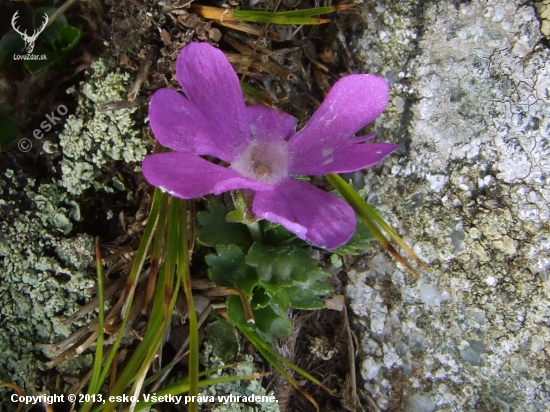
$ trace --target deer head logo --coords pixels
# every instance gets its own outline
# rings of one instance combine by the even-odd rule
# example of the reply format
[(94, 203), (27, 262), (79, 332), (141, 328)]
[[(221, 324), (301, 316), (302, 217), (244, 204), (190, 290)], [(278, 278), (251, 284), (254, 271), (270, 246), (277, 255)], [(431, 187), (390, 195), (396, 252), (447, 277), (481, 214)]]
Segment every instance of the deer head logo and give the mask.
[(18, 11), (16, 11), (13, 17), (11, 22), (14, 29), (18, 34), (20, 34), (25, 43), (25, 48), (28, 54), (32, 53), (35, 45), (35, 42), (38, 36), (45, 28), (49, 20), (48, 16), (45, 12), (44, 16), (45, 18), (43, 23), (39, 29), (34, 31), (32, 36), (27, 35), (26, 30), (23, 32), (20, 31), (18, 27), (16, 27), (16, 21), (18, 17)]

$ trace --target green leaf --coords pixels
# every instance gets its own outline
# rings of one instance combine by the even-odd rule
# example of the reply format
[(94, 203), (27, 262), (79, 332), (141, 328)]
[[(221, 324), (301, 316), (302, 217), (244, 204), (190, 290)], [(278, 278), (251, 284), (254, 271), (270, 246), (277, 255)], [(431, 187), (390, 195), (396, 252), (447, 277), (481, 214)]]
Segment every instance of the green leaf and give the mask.
[(260, 331), (267, 333), (269, 332), (272, 324), (277, 318), (281, 317), (281, 315), (275, 312), (272, 307), (269, 305), (264, 308), (254, 310), (254, 314), (256, 323), (256, 325)]
[(250, 249), (246, 259), (246, 263), (256, 268), (259, 279), (263, 282), (275, 284), (281, 286), (290, 286), (295, 281), (302, 282), (306, 282), (310, 276), (315, 275), (322, 271), (317, 267), (316, 263), (304, 250), (294, 246), (278, 247), (273, 247), (258, 243), (254, 243)]
[(361, 220), (357, 220), (356, 228), (354, 233), (351, 239), (345, 244), (336, 249), (330, 252), (337, 254), (341, 256), (348, 255), (356, 255), (362, 252), (371, 248), (371, 242), (376, 239), (372, 232), (368, 228)]
[(13, 115), (13, 107), (10, 105), (5, 103), (0, 105), (0, 149), (4, 148), (17, 138), (19, 132), (18, 125)]
[(245, 256), (241, 249), (234, 245), (217, 245), (216, 250), (217, 254), (208, 254), (205, 259), (208, 266), (208, 276), (212, 281), (221, 286), (238, 288), (244, 291), (247, 296), (251, 296), (253, 287), (257, 284), (257, 275), (253, 268), (247, 265), (245, 261)]
[(247, 323), (247, 319), (244, 310), (240, 297), (234, 295), (227, 298), (226, 305), (229, 319), (233, 324), (238, 325), (243, 328), (251, 330), (255, 330), (256, 328), (255, 326)]
[(272, 349), (260, 335), (243, 328), (239, 325), (237, 325), (238, 328), (263, 356), (284, 378), (309, 399), (316, 408), (316, 410), (319, 410), (318, 406), (314, 399), (310, 395), (303, 391), (296, 381), (288, 374), (282, 364), (286, 365), (290, 369), (294, 370), (302, 376), (318, 385), (324, 389), (329, 393), (332, 391), (317, 379), (280, 355)]
[(239, 347), (236, 334), (234, 327), (227, 322), (220, 319), (208, 324), (205, 329), (207, 341), (212, 345), (213, 354), (218, 357), (223, 361), (226, 362), (235, 356), (238, 352)]
[(279, 308), (275, 309), (272, 305), (268, 305), (267, 307), (253, 311), (256, 323), (254, 325), (248, 324), (240, 298), (237, 296), (230, 296), (226, 303), (229, 318), (232, 323), (239, 326), (239, 328), (257, 332), (267, 341), (271, 342), (273, 337), (280, 338), (287, 337), (291, 330), (292, 325), (285, 313), (277, 313), (281, 312)]
[(227, 222), (234, 223), (245, 223), (245, 219), (243, 215), (240, 211), (236, 210), (233, 210), (227, 214), (225, 219)]
[(24, 48), (25, 43), (19, 34), (12, 30), (5, 34), (0, 41), (0, 70), (11, 61), (13, 60), (13, 55), (21, 52)]
[(206, 211), (199, 212), (197, 216), (197, 221), (199, 225), (197, 228), (197, 241), (201, 244), (207, 246), (214, 247), (220, 244), (231, 244), (236, 245), (242, 248), (248, 248), (252, 243), (250, 233), (245, 225), (238, 223), (231, 223), (226, 221), (227, 212), (225, 208), (218, 204), (209, 203)]
[(287, 294), (292, 308), (307, 310), (324, 308), (324, 302), (317, 296), (325, 295), (333, 289), (326, 282), (314, 282), (303, 286), (298, 285), (292, 286), (286, 289)]
[[(273, 303), (279, 308), (286, 309), (290, 307), (290, 300), (288, 296), (286, 290), (287, 292), (288, 287), (281, 287), (280, 285), (265, 283), (260, 282), (261, 287), (264, 289), (266, 295), (268, 295), (271, 300), (269, 301)], [(283, 313), (283, 310), (280, 310), (281, 314)]]
[(275, 319), (272, 324), (269, 333), (272, 336), (278, 339), (281, 339), (289, 336), (292, 331), (292, 322), (286, 316), (282, 316)]
[(58, 37), (52, 43), (52, 47), (57, 51), (61, 53), (67, 53), (77, 45), (81, 37), (81, 30), (75, 27), (69, 25), (61, 28)]
[(264, 238), (264, 242), (270, 246), (293, 245), (305, 245), (306, 243), (300, 239), (294, 234), (282, 226), (278, 224), (263, 220), (265, 221), (261, 221), (262, 227), (265, 235)]
[[(62, 28), (68, 25), (68, 22), (65, 16), (62, 13), (58, 18), (47, 27), (39, 36), (49, 44), (51, 44), (59, 37), (59, 33)], [(33, 17), (33, 24), (35, 29), (40, 28), (44, 21), (44, 14), (47, 14), (49, 19), (55, 13), (56, 9), (53, 7), (46, 6), (38, 9), (34, 12)]]
[(289, 335), (292, 329), (292, 324), (286, 315), (281, 315), (276, 312), (271, 305), (270, 305), (265, 308), (253, 311), (256, 320), (256, 324), (258, 329), (257, 332), (261, 334), (266, 340), (271, 341), (272, 337), (279, 338), (283, 338)]
[(267, 306), (271, 299), (271, 295), (267, 294), (265, 288), (264, 288), (260, 286), (256, 286), (253, 290), (253, 295), (251, 300), (250, 301), (251, 307), (254, 309), (258, 309), (263, 308)]
[(36, 46), (32, 54), (32, 55), (41, 56), (45, 55), (47, 57), (42, 60), (25, 60), (24, 65), (31, 74), (34, 74), (51, 66), (55, 64), (60, 61), (63, 56), (62, 55), (44, 47)]
[[(289, 288), (284, 288), (273, 286), (271, 286), (271, 294), (272, 300), (271, 304), (279, 311), (281, 315), (286, 313), (286, 309), (291, 308), (291, 303), (287, 292)], [(278, 289), (274, 291), (274, 294), (272, 290), (276, 288)]]

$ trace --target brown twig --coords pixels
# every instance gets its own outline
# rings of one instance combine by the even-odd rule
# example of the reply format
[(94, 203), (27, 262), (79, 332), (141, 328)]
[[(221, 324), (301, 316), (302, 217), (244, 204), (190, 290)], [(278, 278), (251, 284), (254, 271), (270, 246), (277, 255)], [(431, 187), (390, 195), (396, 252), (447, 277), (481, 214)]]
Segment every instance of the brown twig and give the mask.
[(55, 20), (72, 6), (77, 0), (68, 0), (62, 5), (53, 13), (45, 27), (49, 27)]

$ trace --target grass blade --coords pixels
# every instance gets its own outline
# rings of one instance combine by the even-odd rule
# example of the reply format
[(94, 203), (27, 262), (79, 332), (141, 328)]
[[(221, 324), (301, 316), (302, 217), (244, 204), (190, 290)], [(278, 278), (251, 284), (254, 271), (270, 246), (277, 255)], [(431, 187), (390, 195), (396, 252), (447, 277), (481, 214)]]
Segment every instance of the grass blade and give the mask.
[(246, 83), (241, 82), (240, 85), (242, 90), (246, 93), (252, 96), (260, 101), (267, 106), (272, 106), (273, 102), (271, 98), (265, 93), (258, 89)]
[(256, 11), (240, 10), (235, 10), (233, 14), (236, 17), (248, 16), (249, 14), (266, 16), (266, 17), (275, 15), (279, 16), (297, 18), (303, 18), (321, 15), (343, 10), (356, 6), (353, 4), (343, 4), (341, 5), (336, 5), (324, 7), (313, 8), (279, 12)]
[[(206, 379), (198, 382), (198, 387), (203, 387), (243, 380), (251, 380), (259, 378), (266, 375), (265, 373), (256, 373), (248, 375), (220, 377), (213, 379)], [(186, 377), (183, 379), (164, 388), (154, 393), (158, 397), (166, 395), (174, 395), (174, 396), (189, 392), (189, 384)], [(140, 401), (136, 406), (136, 411), (144, 410), (158, 402), (151, 401)], [(190, 405), (192, 403), (186, 402)]]
[(208, 6), (198, 5), (191, 5), (191, 9), (203, 18), (221, 21), (221, 22), (244, 21), (262, 23), (269, 23), (283, 25), (316, 25), (329, 22), (329, 20), (320, 18), (310, 17), (345, 9), (353, 5), (347, 5), (333, 6), (310, 9), (290, 11), (291, 12), (273, 12), (263, 11), (241, 10), (226, 9)]
[[(88, 393), (92, 394), (99, 393), (114, 360), (123, 337), (128, 320), (131, 308), (131, 304), (137, 283), (136, 280), (144, 264), (146, 258), (146, 254), (153, 237), (159, 217), (159, 213), (161, 205), (166, 198), (159, 189), (156, 189), (153, 198), (150, 215), (144, 231), (140, 245), (136, 253), (131, 271), (128, 277), (124, 294), (127, 295), (125, 309), (123, 310), (122, 321), (118, 333), (117, 339), (111, 348), (99, 377), (93, 384), (89, 384)], [(82, 406), (80, 410), (83, 412), (88, 412), (93, 404), (89, 403)]]
[[(183, 285), (188, 305), (189, 327), (189, 395), (192, 397), (198, 397), (199, 377), (199, 361), (198, 332), (197, 319), (193, 296), (189, 266), (188, 234), (187, 227), (187, 203), (182, 200), (177, 200), (179, 205), (180, 227), (180, 240), (177, 245), (178, 257), (177, 271), (180, 280)], [(189, 405), (189, 411), (194, 412), (198, 412), (198, 403), (192, 401)]]
[(371, 207), (366, 201), (364, 205), (366, 211), (375, 222), (403, 249), (404, 249), (407, 254), (426, 270), (431, 271), (431, 268), (416, 255), (405, 242), (378, 214), (372, 206)]
[[(129, 408), (130, 412), (134, 410), (148, 371), (154, 359), (158, 355), (163, 339), (170, 324), (180, 285), (180, 278), (176, 277), (174, 286), (175, 267), (177, 263), (178, 247), (181, 243), (182, 223), (178, 199), (170, 198), (171, 208), (169, 217), (168, 246), (165, 252), (167, 257), (166, 262), (162, 267), (161, 275), (155, 287), (155, 296), (146, 334), (126, 368), (133, 364), (139, 365), (139, 369), (133, 378), (134, 382), (130, 392), (136, 399)], [(153, 247), (153, 251), (158, 238), (164, 238), (164, 232), (158, 230)], [(158, 224), (159, 229), (167, 222), (166, 218)], [(143, 349), (147, 354), (142, 358), (138, 355)], [(169, 247), (170, 243), (174, 243), (174, 247)], [(186, 224), (186, 218), (182, 222)]]
[[(156, 188), (151, 211), (138, 251), (134, 258), (134, 262), (127, 283), (125, 293), (129, 296), (123, 311), (121, 327), (119, 329), (117, 338), (110, 352), (100, 379), (100, 383), (104, 381), (117, 352), (119, 346), (125, 331), (131, 309), (131, 304), (137, 283), (137, 279), (145, 261), (147, 252), (152, 241), (159, 219), (166, 219), (168, 203), (168, 195), (163, 193)], [(118, 395), (122, 394), (124, 390), (132, 381), (139, 363), (129, 361), (122, 373), (118, 378), (110, 394), (114, 395)], [(144, 341), (142, 341), (132, 356), (132, 360), (144, 358), (147, 347), (143, 346)], [(159, 321), (159, 316), (154, 314), (154, 310), (152, 310), (148, 331), (160, 326)], [(104, 405), (106, 411), (112, 411), (117, 403), (107, 401)], [(158, 234), (160, 237), (164, 234)], [(169, 261), (169, 255), (166, 260)]]
[(98, 393), (90, 391), (94, 388), (98, 388), (100, 384), (100, 377), (103, 358), (103, 344), (104, 338), (103, 334), (104, 328), (104, 275), (100, 250), (99, 237), (96, 237), (95, 245), (96, 259), (96, 266), (98, 281), (98, 319), (96, 348), (90, 381), (88, 388), (88, 394), (93, 394)]
[(317, 18), (306, 18), (287, 16), (281, 16), (276, 12), (274, 12), (269, 15), (265, 14), (260, 15), (254, 14), (250, 14), (254, 12), (239, 11), (238, 15), (235, 16), (236, 10), (234, 14), (235, 21), (236, 20), (260, 23), (266, 23), (282, 25), (318, 25), (327, 23), (331, 20), (327, 19)]
[(260, 353), (284, 378), (297, 390), (313, 404), (317, 412), (319, 412), (319, 406), (311, 395), (301, 388), (299, 384), (288, 374), (278, 360), (282, 361), (286, 365), (298, 373), (324, 389), (328, 392), (332, 393), (328, 388), (315, 378), (305, 371), (278, 354), (254, 332), (238, 325), (234, 324), (256, 348)]
[[(383, 221), (376, 213), (376, 219), (373, 214), (374, 209), (364, 200), (337, 174), (327, 174), (327, 178), (347, 202), (354, 210), (367, 227), (387, 251), (412, 274), (418, 279), (420, 278), (416, 271), (412, 268), (387, 239), (376, 225), (374, 221)], [(418, 261), (421, 260), (407, 247), (415, 260)], [(384, 227), (389, 228), (389, 226), (384, 222)], [(400, 244), (404, 242), (400, 237)], [(397, 238), (399, 236), (392, 231)]]

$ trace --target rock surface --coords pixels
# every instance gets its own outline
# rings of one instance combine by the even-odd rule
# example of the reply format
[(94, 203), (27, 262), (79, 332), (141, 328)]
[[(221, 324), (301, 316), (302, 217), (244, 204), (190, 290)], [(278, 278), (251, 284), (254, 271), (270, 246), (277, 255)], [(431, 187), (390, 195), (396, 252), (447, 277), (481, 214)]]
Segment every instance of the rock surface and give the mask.
[(424, 2), (412, 0), (401, 2), (379, 1), (376, 6), (366, 5), (365, 16), (369, 29), (358, 42), (356, 52), (363, 60), (365, 71), (383, 74), (392, 85), (391, 105), (376, 125), (381, 139), (401, 143), (402, 155), (388, 159), (381, 170), (369, 171), (365, 178), (370, 201), (401, 234), (414, 251), (434, 269), (418, 283), (380, 251), (370, 255), (349, 273), (348, 295), (362, 334), (362, 375), (367, 389), (381, 408), (391, 410), (426, 411), (439, 410), (547, 410), (550, 399), (548, 360), (550, 354), (549, 299), (550, 233), (548, 228), (550, 193), (549, 121), (550, 85), (550, 52), (543, 44), (535, 8), (520, 1), (490, 0)]

